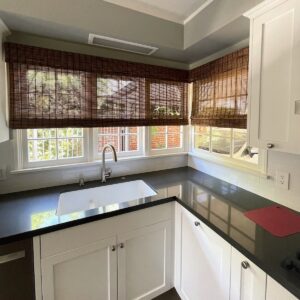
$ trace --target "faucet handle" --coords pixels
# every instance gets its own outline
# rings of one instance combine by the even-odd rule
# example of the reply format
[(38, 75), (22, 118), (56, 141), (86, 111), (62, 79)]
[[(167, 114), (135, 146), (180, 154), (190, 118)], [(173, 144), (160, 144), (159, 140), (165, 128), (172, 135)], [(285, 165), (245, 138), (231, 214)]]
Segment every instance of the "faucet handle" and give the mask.
[(112, 169), (110, 168), (106, 168), (105, 171), (105, 177), (110, 177), (112, 173)]
[(78, 182), (80, 187), (81, 187), (85, 185), (84, 179), (85, 178), (81, 177), (79, 178), (79, 182)]

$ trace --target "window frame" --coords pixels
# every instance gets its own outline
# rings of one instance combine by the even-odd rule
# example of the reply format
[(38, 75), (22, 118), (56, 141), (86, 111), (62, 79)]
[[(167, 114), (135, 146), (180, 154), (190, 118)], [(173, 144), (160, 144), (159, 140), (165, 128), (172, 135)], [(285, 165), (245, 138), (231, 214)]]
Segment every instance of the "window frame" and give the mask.
[[(231, 150), (230, 156), (214, 152), (211, 151), (211, 144), (212, 128), (210, 128), (210, 133), (209, 150), (199, 149), (194, 147), (195, 143), (195, 125), (191, 125), (190, 136), (190, 154), (193, 156), (200, 157), (207, 160), (226, 166), (230, 166), (261, 173), (266, 173), (266, 155), (262, 149), (259, 149), (258, 163), (256, 164), (232, 157), (232, 148), (233, 144), (232, 139), (232, 134), (231, 137), (231, 142), (230, 146)], [(249, 133), (247, 128), (247, 139)], [(230, 129), (233, 130), (233, 128)]]
[[(98, 153), (97, 148), (97, 128), (83, 128), (83, 148), (84, 156), (79, 158), (72, 158), (52, 160), (29, 162), (28, 157), (27, 129), (14, 130), (13, 133), (14, 138), (13, 141), (15, 150), (14, 155), (16, 163), (14, 167), (15, 170), (45, 169), (62, 166), (74, 165), (79, 165), (83, 163), (101, 163), (101, 153)], [(151, 150), (151, 130), (150, 126), (142, 127), (138, 127), (138, 143), (139, 151), (134, 151), (118, 152), (117, 154), (118, 158), (122, 159), (147, 158), (147, 157), (164, 156), (168, 154), (187, 154), (189, 147), (189, 130), (190, 126), (186, 125), (168, 125), (171, 126), (182, 126), (182, 135), (181, 133), (182, 144), (180, 148), (164, 149)], [(110, 160), (112, 157), (112, 153), (106, 153), (106, 157)], [(129, 127), (135, 127), (134, 125)]]
[[(187, 152), (188, 138), (187, 139), (188, 135), (189, 126), (179, 125), (161, 125), (164, 126), (179, 126), (181, 130), (180, 135), (181, 143), (181, 147), (175, 148), (154, 149), (151, 148), (152, 141), (151, 128), (153, 126), (149, 126), (147, 129), (149, 138), (148, 139), (148, 147), (149, 155), (152, 156), (168, 154), (183, 153)], [(165, 132), (165, 137), (167, 136), (167, 132)]]
[(55, 166), (73, 164), (87, 162), (89, 155), (89, 138), (88, 129), (83, 128), (83, 157), (74, 158), (58, 159), (52, 160), (38, 161), (34, 161), (30, 162), (28, 159), (28, 148), (27, 129), (17, 130), (17, 134), (18, 146), (17, 144), (18, 152), (18, 168), (24, 168), (24, 169)]
[[(145, 147), (144, 146), (144, 127), (138, 127), (137, 125), (138, 130), (137, 135), (138, 150), (134, 151), (129, 151), (117, 152), (117, 154), (118, 158), (137, 157), (143, 156)], [(99, 128), (91, 128), (92, 133), (93, 153), (92, 158), (93, 156), (93, 160), (101, 160), (102, 158), (101, 156), (102, 154), (98, 152), (98, 136), (97, 129)], [(112, 158), (112, 154), (107, 152), (106, 157), (111, 158)], [(134, 126), (126, 126), (129, 127), (136, 127)]]

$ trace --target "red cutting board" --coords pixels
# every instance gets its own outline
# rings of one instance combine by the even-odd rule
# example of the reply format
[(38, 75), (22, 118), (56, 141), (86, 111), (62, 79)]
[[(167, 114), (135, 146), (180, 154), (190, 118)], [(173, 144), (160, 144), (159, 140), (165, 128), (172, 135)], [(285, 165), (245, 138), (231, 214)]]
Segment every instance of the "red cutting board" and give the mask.
[(287, 208), (276, 205), (267, 207), (253, 210), (245, 212), (244, 215), (250, 219), (254, 222), (262, 227), (267, 231), (274, 235), (279, 237), (283, 237), (297, 233), (300, 233), (300, 215)]

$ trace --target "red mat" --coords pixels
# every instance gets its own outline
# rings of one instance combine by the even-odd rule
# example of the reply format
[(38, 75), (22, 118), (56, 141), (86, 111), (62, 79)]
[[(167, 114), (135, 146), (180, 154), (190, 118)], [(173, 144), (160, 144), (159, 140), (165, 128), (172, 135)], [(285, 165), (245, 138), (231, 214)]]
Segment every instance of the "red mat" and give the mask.
[(267, 207), (253, 210), (244, 213), (244, 215), (250, 219), (254, 222), (262, 227), (267, 231), (274, 235), (279, 237), (283, 237), (297, 233), (300, 233), (300, 215), (294, 212), (287, 208), (276, 205)]

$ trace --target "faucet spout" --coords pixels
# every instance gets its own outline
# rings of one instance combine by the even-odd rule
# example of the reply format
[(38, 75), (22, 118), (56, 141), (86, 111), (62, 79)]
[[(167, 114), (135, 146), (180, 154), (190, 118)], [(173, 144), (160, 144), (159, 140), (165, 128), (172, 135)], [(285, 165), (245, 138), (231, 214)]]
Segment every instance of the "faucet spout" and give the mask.
[(112, 172), (111, 169), (107, 169), (106, 166), (105, 157), (105, 153), (107, 149), (111, 149), (111, 150), (113, 154), (114, 161), (117, 162), (117, 154), (115, 149), (113, 145), (109, 144), (105, 144), (102, 151), (102, 166), (101, 175), (101, 179), (103, 183), (106, 182), (106, 178), (110, 177)]

